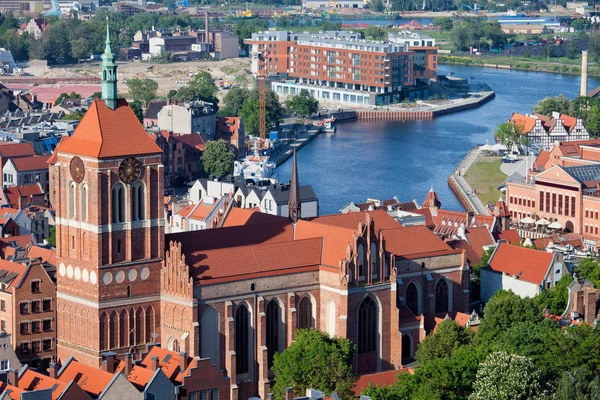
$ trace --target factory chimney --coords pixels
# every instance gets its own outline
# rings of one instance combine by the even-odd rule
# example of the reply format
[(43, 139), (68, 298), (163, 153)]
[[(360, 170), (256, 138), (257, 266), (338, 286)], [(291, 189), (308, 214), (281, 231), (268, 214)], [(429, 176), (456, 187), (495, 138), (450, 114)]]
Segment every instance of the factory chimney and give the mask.
[(582, 51), (582, 64), (581, 81), (580, 96), (587, 96), (588, 90), (588, 51)]

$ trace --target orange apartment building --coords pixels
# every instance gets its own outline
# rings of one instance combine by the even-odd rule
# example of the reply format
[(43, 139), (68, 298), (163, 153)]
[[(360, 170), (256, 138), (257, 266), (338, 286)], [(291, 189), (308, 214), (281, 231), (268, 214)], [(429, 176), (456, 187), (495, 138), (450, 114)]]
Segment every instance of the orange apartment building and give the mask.
[(397, 103), (406, 98), (427, 98), (429, 80), (437, 76), (437, 49), (433, 46), (424, 46), (410, 47), (408, 42), (382, 42), (362, 40), (358, 34), (344, 31), (309, 34), (290, 33), (283, 31), (267, 31), (253, 34), (245, 43), (251, 45), (252, 61), (252, 72), (257, 75), (259, 54), (263, 57), (266, 74), (270, 77), (272, 89), (281, 97), (295, 95), (305, 88), (315, 98), (336, 103), (373, 105)]
[(542, 151), (527, 179), (508, 179), (506, 196), (513, 223), (530, 216), (537, 220), (544, 218), (550, 221), (558, 221), (566, 231), (583, 236), (586, 246), (596, 249), (600, 239), (600, 144), (597, 139), (581, 142), (557, 143), (550, 152)]

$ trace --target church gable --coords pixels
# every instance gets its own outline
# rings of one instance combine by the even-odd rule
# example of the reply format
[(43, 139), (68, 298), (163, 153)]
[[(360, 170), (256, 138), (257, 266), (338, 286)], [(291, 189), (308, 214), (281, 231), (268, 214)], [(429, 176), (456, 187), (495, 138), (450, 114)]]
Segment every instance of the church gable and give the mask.
[(161, 293), (164, 294), (186, 299), (193, 300), (193, 279), (190, 277), (189, 268), (185, 260), (185, 255), (182, 254), (181, 243), (171, 241), (169, 245), (169, 249), (166, 253), (162, 264), (161, 275)]

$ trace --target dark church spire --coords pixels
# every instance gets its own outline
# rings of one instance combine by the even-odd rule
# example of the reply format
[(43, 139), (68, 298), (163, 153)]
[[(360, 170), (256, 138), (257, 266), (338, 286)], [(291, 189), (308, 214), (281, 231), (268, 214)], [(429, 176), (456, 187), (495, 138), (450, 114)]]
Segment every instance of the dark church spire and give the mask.
[(296, 152), (296, 148), (294, 145), (293, 161), (292, 172), (290, 186), (290, 191), (288, 204), (289, 216), (290, 220), (295, 224), (301, 217), (301, 213), (300, 194), (297, 164)]

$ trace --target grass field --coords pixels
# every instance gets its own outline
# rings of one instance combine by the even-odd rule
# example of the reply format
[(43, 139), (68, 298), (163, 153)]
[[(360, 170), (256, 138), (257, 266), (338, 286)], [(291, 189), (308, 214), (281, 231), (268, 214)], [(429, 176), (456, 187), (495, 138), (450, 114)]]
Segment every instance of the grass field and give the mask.
[(479, 198), (484, 204), (494, 204), (500, 196), (500, 192), (496, 187), (503, 185), (507, 176), (500, 171), (501, 157), (480, 156), (468, 170), (464, 177), (471, 187), (476, 191)]

